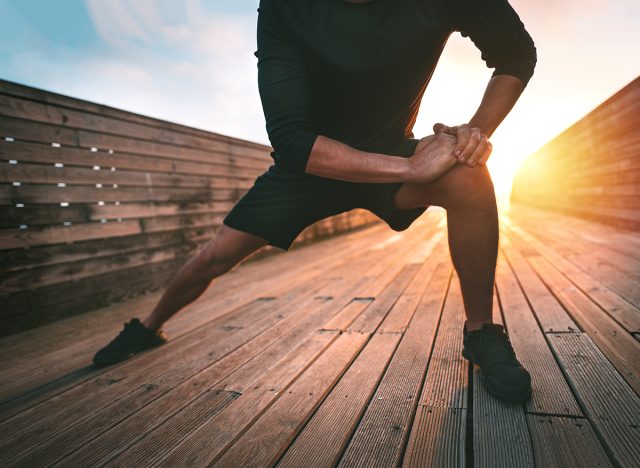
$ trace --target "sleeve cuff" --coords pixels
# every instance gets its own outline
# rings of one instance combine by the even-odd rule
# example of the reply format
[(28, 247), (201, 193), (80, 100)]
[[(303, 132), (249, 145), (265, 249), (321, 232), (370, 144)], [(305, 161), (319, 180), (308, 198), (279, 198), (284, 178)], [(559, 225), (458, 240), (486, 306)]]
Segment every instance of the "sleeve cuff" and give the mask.
[(298, 173), (305, 173), (306, 167), (309, 157), (318, 135), (310, 131), (306, 131), (301, 133), (284, 148), (280, 151), (274, 151), (270, 154), (274, 160), (276, 165), (289, 172)]
[(497, 67), (496, 67), (492, 75), (492, 76), (503, 75), (509, 75), (514, 76), (520, 79), (526, 88), (529, 81), (533, 75), (535, 65), (528, 61), (521, 60)]

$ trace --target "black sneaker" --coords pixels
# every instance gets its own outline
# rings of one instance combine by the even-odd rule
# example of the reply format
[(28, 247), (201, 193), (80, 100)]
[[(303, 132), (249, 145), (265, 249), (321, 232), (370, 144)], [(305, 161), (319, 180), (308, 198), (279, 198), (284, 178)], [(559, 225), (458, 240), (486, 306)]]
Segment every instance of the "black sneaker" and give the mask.
[(527, 402), (531, 396), (531, 378), (528, 372), (517, 359), (508, 337), (505, 333), (502, 325), (492, 324), (484, 324), (481, 330), (467, 332), (465, 323), (464, 332), (464, 347), (461, 354), (470, 362), (479, 366), (481, 371), (481, 382), (486, 390), (495, 397), (508, 402)]
[(93, 359), (93, 363), (97, 366), (107, 366), (124, 360), (141, 351), (161, 345), (167, 342), (167, 338), (163, 331), (155, 332), (143, 325), (138, 318), (134, 318), (128, 323), (124, 323), (124, 329), (111, 342), (96, 353)]

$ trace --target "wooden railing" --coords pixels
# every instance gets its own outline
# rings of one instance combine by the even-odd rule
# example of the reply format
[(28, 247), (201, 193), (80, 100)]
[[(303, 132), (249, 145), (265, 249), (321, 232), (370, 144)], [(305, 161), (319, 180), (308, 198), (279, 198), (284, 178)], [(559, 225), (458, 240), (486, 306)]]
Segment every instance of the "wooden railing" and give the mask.
[[(0, 304), (0, 336), (96, 308), (165, 285), (177, 269), (199, 248), (214, 236), (225, 215), (272, 161), (269, 147), (127, 112), (120, 110), (0, 80)], [(375, 221), (377, 217), (365, 210), (354, 210), (310, 225), (299, 237), (296, 243), (313, 240)], [(266, 246), (259, 254), (277, 250)]]
[(532, 205), (631, 229), (640, 229), (640, 76), (528, 158), (520, 169), (514, 181), (512, 200)]

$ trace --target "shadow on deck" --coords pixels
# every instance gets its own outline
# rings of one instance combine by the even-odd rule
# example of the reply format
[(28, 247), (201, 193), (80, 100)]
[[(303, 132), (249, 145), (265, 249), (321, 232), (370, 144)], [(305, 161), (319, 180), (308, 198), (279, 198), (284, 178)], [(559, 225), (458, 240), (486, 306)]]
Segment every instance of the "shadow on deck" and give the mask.
[(494, 318), (506, 325), (516, 352), (533, 377), (534, 394), (529, 404), (508, 405), (491, 398), (479, 384), (479, 374), (461, 358), (463, 308), (459, 286), (448, 253), (443, 212), (430, 210), (408, 230), (398, 234), (379, 224), (242, 265), (215, 282), (205, 295), (168, 323), (169, 344), (102, 371), (88, 366), (95, 350), (110, 339), (131, 316), (146, 314), (159, 296), (158, 292), (0, 340), (2, 363), (0, 417), (2, 466), (149, 466), (157, 464), (167, 466), (398, 466), (637, 466), (640, 459), (640, 334), (640, 238), (627, 231), (518, 205), (502, 216), (501, 248), (497, 271)]

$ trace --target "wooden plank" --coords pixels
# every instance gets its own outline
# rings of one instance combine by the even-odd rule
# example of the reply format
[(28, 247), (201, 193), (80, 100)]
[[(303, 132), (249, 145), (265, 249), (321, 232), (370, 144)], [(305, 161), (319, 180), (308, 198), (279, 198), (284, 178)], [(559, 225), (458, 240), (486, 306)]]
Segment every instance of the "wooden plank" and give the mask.
[(559, 362), (569, 379), (576, 395), (580, 401), (587, 417), (601, 438), (606, 444), (617, 465), (622, 466), (633, 466), (640, 458), (640, 432), (637, 425), (640, 420), (640, 401), (637, 396), (611, 365), (586, 334), (548, 334), (549, 341)]
[(81, 168), (69, 166), (60, 167), (42, 164), (22, 163), (3, 165), (3, 169), (0, 173), (0, 182), (9, 183), (16, 181), (26, 184), (55, 184), (63, 182), (69, 185), (86, 185), (93, 186), (97, 184), (136, 187), (173, 187), (177, 188), (202, 187), (209, 187), (213, 189), (242, 189), (246, 190), (251, 187), (255, 177), (251, 176), (243, 178), (238, 177), (190, 175), (167, 174), (154, 172), (144, 172), (104, 167), (97, 165), (90, 168)]
[[(147, 366), (148, 372), (144, 374), (138, 372), (127, 376), (125, 368), (133, 367), (130, 360), (118, 369), (103, 374), (93, 384), (75, 388), (73, 393), (82, 393), (85, 398), (76, 400), (75, 409), (58, 408), (48, 403), (46, 411), (38, 411), (41, 416), (38, 420), (21, 422), (27, 411), (1, 425), (20, 428), (2, 443), (3, 448), (0, 460), (13, 459), (27, 465), (39, 462), (42, 458), (53, 459), (62, 455), (84, 437), (97, 435), (101, 429), (110, 427), (114, 422), (136, 410), (131, 404), (140, 405), (158, 398), (168, 377), (179, 382), (183, 373), (186, 377), (192, 373), (191, 368), (196, 366), (196, 372), (205, 363), (199, 362), (194, 354), (198, 337), (216, 341), (217, 347), (203, 358), (212, 363), (226, 355), (273, 324), (278, 317), (278, 309), (269, 304), (249, 308), (244, 314), (237, 317), (234, 324), (228, 322), (213, 333), (213, 326), (205, 327), (193, 335), (193, 341), (176, 340), (158, 349), (154, 356), (165, 362), (169, 354), (183, 360), (171, 370), (171, 374), (162, 378), (161, 367), (157, 366), (155, 374), (152, 366)], [(121, 400), (122, 404), (115, 405), (116, 411), (110, 411), (109, 407)], [(122, 398), (130, 391), (134, 391), (135, 397)], [(65, 436), (69, 427), (75, 437)], [(93, 394), (87, 394), (86, 389), (93, 387)], [(105, 415), (99, 425), (98, 415)], [(139, 358), (149, 358), (149, 352)], [(177, 348), (173, 353), (168, 347)], [(99, 404), (101, 396), (106, 400)]]
[(497, 288), (508, 334), (515, 352), (523, 366), (530, 372), (532, 380), (532, 399), (525, 404), (528, 412), (562, 415), (581, 416), (583, 415), (547, 344), (545, 338), (513, 273), (502, 255), (500, 255), (497, 268), (496, 281)]
[(87, 101), (11, 82), (4, 80), (0, 80), (0, 92), (9, 96), (25, 98), (34, 101), (65, 108), (103, 115), (129, 122), (139, 123), (161, 129), (209, 138), (263, 150), (264, 145), (207, 131), (130, 112), (108, 106)]
[(223, 157), (214, 157), (206, 161), (195, 162), (178, 160), (167, 157), (156, 157), (152, 155), (140, 155), (104, 150), (93, 151), (89, 149), (69, 146), (55, 147), (50, 144), (16, 141), (7, 141), (0, 138), (0, 161), (8, 162), (12, 160), (20, 164), (24, 162), (46, 163), (52, 165), (58, 163), (66, 167), (87, 167), (92, 168), (95, 164), (108, 171), (112, 166), (118, 170), (124, 170), (145, 171), (154, 173), (214, 176), (233, 178), (248, 178), (255, 177), (268, 168), (268, 164), (252, 160), (236, 159), (231, 166)]
[(468, 462), (465, 456), (467, 409), (437, 407), (418, 405), (412, 435), (402, 464), (403, 468), (414, 467), (465, 467)]
[(355, 331), (363, 333), (373, 333), (378, 327), (380, 323), (387, 315), (395, 303), (421, 267), (415, 264), (409, 264), (404, 266), (397, 276), (381, 293), (348, 328), (347, 331)]
[(522, 405), (506, 403), (496, 399), (485, 390), (480, 381), (480, 369), (474, 365), (473, 382), (473, 443), (474, 465), (492, 467), (529, 467), (534, 465), (532, 446)]
[(401, 337), (398, 333), (385, 334), (375, 333), (364, 348), (291, 445), (278, 463), (278, 467), (300, 467), (312, 459), (317, 466), (335, 466), (357, 424), (374, 392)]
[[(286, 359), (282, 370), (268, 374), (264, 380), (257, 383), (216, 417), (199, 427), (184, 440), (165, 458), (160, 462), (164, 465), (216, 463), (224, 466), (225, 460), (235, 466), (261, 466), (274, 462), (278, 454), (273, 450), (285, 446), (298, 428), (302, 426), (309, 415), (339, 378), (365, 344), (369, 335), (364, 333), (348, 332), (340, 335), (331, 346), (314, 361), (308, 357), (300, 358), (300, 351)], [(209, 450), (201, 450), (204, 442)], [(268, 407), (267, 413), (261, 412)]]
[(536, 466), (576, 466), (613, 467), (594, 431), (587, 420), (579, 418), (570, 418), (542, 415), (527, 415), (527, 420), (531, 435)]
[(627, 332), (609, 317), (583, 293), (572, 286), (570, 282), (556, 271), (547, 261), (540, 258), (530, 258), (529, 260), (533, 268), (582, 328), (597, 344), (635, 391), (640, 392), (640, 361), (638, 357), (640, 346)]
[[(437, 265), (427, 286), (420, 298), (420, 303), (382, 379), (348, 445), (340, 461), (339, 466), (397, 466), (402, 460), (403, 452), (409, 433), (421, 387), (430, 357), (432, 346), (451, 274), (451, 263), (442, 261)], [(382, 329), (377, 333), (386, 333)]]
[(256, 151), (249, 148), (236, 148), (232, 145), (213, 143), (214, 149), (199, 149), (176, 145), (150, 140), (143, 140), (103, 133), (93, 130), (76, 129), (30, 121), (26, 126), (26, 122), (0, 116), (0, 137), (7, 136), (19, 141), (50, 144), (55, 143), (65, 146), (112, 151), (116, 153), (125, 153), (161, 157), (167, 157), (179, 160), (198, 162), (207, 162), (214, 158), (227, 163), (233, 165), (237, 159), (247, 159), (256, 158), (256, 164), (263, 163), (265, 168), (273, 161), (268, 159), (268, 152), (257, 152), (266, 155), (255, 157)]
[[(473, 418), (472, 431), (473, 462), (479, 466), (502, 467), (526, 467), (533, 466), (533, 457), (531, 443), (527, 427), (523, 405), (503, 402), (490, 395), (484, 388), (481, 382), (481, 373), (478, 366), (472, 366), (472, 412)], [(494, 323), (500, 323), (500, 316), (509, 317), (510, 312), (503, 309), (500, 315), (500, 308), (493, 308)]]
[(63, 240), (66, 242), (73, 242), (91, 239), (100, 239), (120, 236), (133, 235), (141, 233), (141, 228), (139, 223), (134, 220), (124, 220), (120, 222), (102, 223), (86, 223), (78, 225), (66, 226), (51, 226), (43, 228), (21, 229), (5, 229), (0, 232), (0, 249), (15, 249), (30, 246), (59, 243)]
[[(103, 418), (97, 413), (88, 422), (90, 426), (83, 429), (76, 424), (73, 431), (65, 431), (63, 438), (82, 448), (63, 460), (65, 465), (93, 465), (104, 461), (119, 452), (105, 449), (111, 446), (114, 440), (120, 440), (119, 451), (128, 446), (147, 431), (155, 429), (160, 421), (153, 415), (162, 414), (165, 420), (179, 412), (181, 420), (186, 418), (187, 413), (193, 416), (194, 410), (206, 412), (201, 406), (204, 401), (202, 397), (216, 389), (235, 389), (232, 393), (242, 394), (257, 380), (263, 375), (269, 372), (272, 366), (287, 356), (290, 351), (300, 345), (339, 305), (331, 305), (332, 299), (324, 296), (320, 290), (320, 296), (316, 296), (313, 302), (284, 320), (279, 320), (276, 324), (220, 360), (173, 387), (169, 385), (165, 394), (145, 406), (139, 411), (120, 422), (115, 428), (86, 444), (83, 440), (89, 432), (100, 426)], [(163, 429), (164, 438), (170, 438), (175, 429), (175, 424), (171, 420)], [(126, 397), (117, 405), (126, 407), (137, 399), (136, 395), (130, 395), (134, 398)], [(53, 444), (55, 449), (46, 451), (48, 458), (63, 445), (58, 437)], [(193, 399), (197, 401), (196, 405), (190, 404), (188, 410), (183, 407)], [(171, 384), (170, 379), (164, 379), (160, 386)], [(152, 437), (157, 440), (160, 433)], [(329, 284), (326, 289), (332, 289)]]
[(463, 336), (464, 311), (458, 278), (455, 274), (451, 281), (442, 314), (442, 318), (438, 330), (419, 404), (426, 407), (467, 408), (467, 378), (468, 372), (467, 361), (461, 356)]
[(15, 228), (22, 224), (30, 226), (38, 226), (54, 224), (62, 225), (64, 221), (70, 221), (75, 224), (91, 221), (125, 219), (133, 219), (194, 214), (205, 214), (226, 215), (235, 204), (231, 201), (220, 201), (216, 202), (174, 203), (123, 203), (118, 205), (112, 204), (81, 204), (65, 206), (55, 205), (30, 205), (22, 207), (3, 207), (0, 216), (0, 227)]
[(630, 333), (640, 331), (640, 309), (627, 302), (608, 288), (606, 284), (601, 283), (588, 274), (574, 263), (567, 261), (567, 255), (561, 255), (515, 225), (511, 229), (537, 249), (559, 269), (576, 286), (586, 294), (608, 314)]
[(445, 466), (463, 466), (467, 463), (465, 449), (467, 443), (466, 436), (467, 381), (468, 371), (467, 361), (461, 358), (462, 342), (462, 331), (464, 311), (458, 278), (454, 275), (450, 282), (432, 350), (425, 379), (411, 429), (402, 466), (441, 466), (430, 464), (437, 461)]
[(152, 190), (145, 188), (123, 187), (116, 190), (110, 187), (95, 188), (84, 186), (77, 186), (55, 187), (44, 185), (24, 185), (18, 186), (0, 185), (0, 205), (14, 205), (19, 202), (25, 205), (34, 204), (57, 204), (61, 202), (76, 203), (95, 203), (99, 201), (110, 202), (191, 202), (227, 201), (239, 199), (247, 190), (237, 190), (220, 189), (213, 191), (209, 187), (194, 188), (156, 188)]
[[(511, 242), (510, 236), (503, 231), (501, 235), (501, 243), (504, 247), (503, 252), (516, 276), (522, 289), (526, 296), (541, 327), (544, 332), (572, 332), (579, 331), (579, 327), (566, 312), (529, 265), (522, 254)], [(538, 254), (534, 251), (529, 251), (527, 255)]]
[(554, 224), (567, 226), (565, 227), (575, 234), (582, 237), (587, 238), (592, 242), (609, 249), (615, 250), (625, 255), (631, 255), (637, 258), (640, 254), (640, 242), (634, 232), (619, 229), (603, 224), (590, 221), (575, 217), (570, 217), (555, 213), (554, 212), (520, 204), (515, 204), (515, 209), (510, 211), (509, 216), (515, 219), (518, 223), (528, 227), (533, 232), (536, 220), (545, 220)]
[[(420, 266), (419, 270), (410, 283), (398, 299), (393, 305), (391, 310), (377, 330), (378, 333), (403, 333), (412, 319), (421, 298), (425, 293), (425, 289), (434, 278), (435, 273), (440, 273), (440, 269), (444, 269), (448, 271), (449, 262), (444, 257), (448, 257), (442, 238), (442, 233), (438, 233), (428, 242), (429, 246), (429, 253), (433, 252), (428, 261), (421, 263), (412, 263)], [(441, 265), (444, 261), (445, 265)]]
[[(204, 138), (197, 136), (157, 129), (152, 126), (129, 122), (98, 114), (85, 112), (67, 108), (63, 108), (12, 96), (8, 96), (0, 93), (0, 111), (3, 116), (26, 121), (23, 125), (30, 126), (37, 122), (55, 125), (60, 127), (86, 130), (127, 137), (133, 139), (162, 142), (167, 144), (229, 153), (233, 153), (233, 145), (229, 142), (214, 138)], [(267, 156), (268, 147), (263, 146), (261, 151), (254, 147), (243, 145), (241, 148), (246, 156), (258, 159)]]

